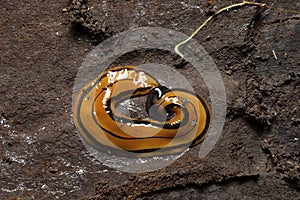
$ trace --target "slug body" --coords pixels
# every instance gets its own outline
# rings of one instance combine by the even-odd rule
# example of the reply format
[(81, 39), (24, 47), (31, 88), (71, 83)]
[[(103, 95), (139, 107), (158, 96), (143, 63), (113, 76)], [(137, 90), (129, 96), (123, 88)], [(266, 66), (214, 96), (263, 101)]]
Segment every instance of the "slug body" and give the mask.
[[(132, 66), (119, 66), (104, 71), (97, 79), (92, 81), (80, 92), (75, 100), (73, 113), (74, 123), (80, 134), (88, 144), (99, 150), (112, 152), (121, 155), (140, 157), (156, 156), (173, 154), (182, 152), (189, 147), (201, 143), (204, 139), (207, 132), (211, 118), (209, 106), (203, 98), (188, 91), (183, 89), (169, 89), (161, 85), (152, 77), (144, 71)], [(143, 96), (147, 96), (145, 106), (148, 116), (142, 119), (129, 117), (118, 112), (117, 106), (126, 100)]]

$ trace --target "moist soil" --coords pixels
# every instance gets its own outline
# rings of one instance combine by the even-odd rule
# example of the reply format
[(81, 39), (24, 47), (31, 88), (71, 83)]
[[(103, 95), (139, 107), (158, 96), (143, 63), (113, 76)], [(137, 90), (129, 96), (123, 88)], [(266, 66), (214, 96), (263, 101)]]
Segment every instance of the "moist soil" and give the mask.
[[(0, 103), (1, 116), (0, 135), (0, 199), (221, 199), (300, 199), (300, 58), (299, 53), (300, 39), (300, 28), (299, 1), (291, 0), (272, 0), (264, 2), (273, 7), (288, 10), (298, 10), (298, 13), (284, 12), (274, 9), (247, 6), (235, 9), (217, 16), (194, 37), (206, 50), (214, 60), (222, 76), (226, 88), (227, 98), (227, 108), (225, 125), (221, 136), (211, 152), (203, 158), (194, 157), (198, 150), (193, 148), (169, 166), (153, 172), (138, 174), (131, 174), (115, 170), (103, 165), (88, 152), (82, 143), (72, 122), (72, 91), (77, 72), (86, 55), (98, 44), (105, 39), (124, 30), (140, 27), (163, 27), (189, 35), (211, 14), (220, 8), (240, 1), (213, 1), (213, 6), (204, 1), (138, 1), (130, 0), (86, 1), (80, 0), (51, 2), (47, 1), (14, 1), (2, 0), (0, 11), (1, 16), (0, 27)], [(197, 87), (197, 77), (192, 76), (190, 65), (179, 58), (166, 52), (151, 50), (141, 50), (126, 55), (116, 61), (120, 64), (140, 64), (149, 62), (164, 63), (179, 68), (179, 72), (186, 73), (191, 83)]]

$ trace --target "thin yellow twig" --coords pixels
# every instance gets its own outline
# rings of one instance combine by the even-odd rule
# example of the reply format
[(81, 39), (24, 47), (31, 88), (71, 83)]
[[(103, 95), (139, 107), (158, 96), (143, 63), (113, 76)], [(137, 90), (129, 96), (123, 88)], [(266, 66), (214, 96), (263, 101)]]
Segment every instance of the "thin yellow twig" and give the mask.
[(233, 8), (242, 6), (247, 5), (251, 5), (263, 7), (267, 7), (267, 5), (266, 4), (253, 2), (243, 1), (243, 2), (231, 5), (223, 8), (219, 10), (212, 15), (201, 24), (198, 29), (191, 34), (187, 39), (179, 43), (175, 46), (175, 52), (180, 56), (183, 58), (184, 57), (182, 53), (179, 51), (179, 47), (185, 44), (189, 41), (205, 26), (210, 20), (224, 11), (228, 11), (228, 10)]

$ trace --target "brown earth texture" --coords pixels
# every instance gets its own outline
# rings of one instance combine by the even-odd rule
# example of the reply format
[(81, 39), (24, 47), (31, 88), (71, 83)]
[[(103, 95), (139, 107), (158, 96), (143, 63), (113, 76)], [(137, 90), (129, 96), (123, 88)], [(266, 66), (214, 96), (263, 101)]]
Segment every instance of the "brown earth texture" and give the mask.
[[(206, 19), (218, 9), (242, 1), (212, 1), (212, 5), (203, 0), (167, 1), (109, 0), (97, 1), (93, 0), (53, 1), (16, 1), (0, 0), (0, 112), (0, 199), (300, 199), (300, 48), (300, 2), (296, 0), (261, 0), (271, 7), (245, 6), (232, 9), (217, 16), (194, 37), (204, 47), (218, 67), (224, 82), (227, 98), (226, 120), (221, 136), (211, 152), (207, 156), (200, 158), (193, 156), (197, 150), (192, 148), (168, 167), (151, 172), (143, 173), (126, 173), (105, 166), (90, 154), (82, 143), (72, 121), (72, 98), (73, 86), (78, 70), (85, 58), (97, 44), (119, 32), (138, 27), (162, 27), (189, 35)], [(179, 72), (186, 73), (191, 83), (197, 83), (197, 77), (188, 71), (192, 68), (177, 57), (162, 51), (142, 50), (126, 55), (119, 59), (120, 63), (133, 64), (151, 61), (180, 67)], [(285, 12), (281, 10), (292, 10), (297, 12)]]

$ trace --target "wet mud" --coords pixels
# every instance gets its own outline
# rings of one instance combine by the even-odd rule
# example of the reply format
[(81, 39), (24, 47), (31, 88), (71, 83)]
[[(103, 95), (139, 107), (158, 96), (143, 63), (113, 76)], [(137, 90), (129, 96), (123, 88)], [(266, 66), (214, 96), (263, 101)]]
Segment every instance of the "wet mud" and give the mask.
[[(220, 199), (299, 199), (300, 193), (300, 58), (299, 54), (300, 38), (300, 14), (281, 12), (274, 9), (246, 6), (221, 14), (211, 21), (195, 38), (207, 51), (214, 60), (222, 76), (227, 91), (227, 106), (226, 121), (222, 134), (214, 148), (206, 157), (200, 159), (196, 157), (198, 148), (192, 149), (168, 167), (150, 173), (134, 174), (117, 171), (103, 165), (88, 152), (82, 143), (72, 122), (72, 91), (77, 72), (86, 55), (100, 42), (121, 31), (144, 26), (168, 28), (189, 35), (213, 12), (225, 6), (240, 1), (213, 1), (213, 5), (208, 5), (206, 1), (128, 1), (124, 0), (112, 1), (79, 0), (54, 2), (18, 1), (1, 1), (0, 16), (0, 71), (0, 112), (0, 199)], [(175, 55), (160, 51), (144, 51), (133, 52), (122, 57), (116, 63), (136, 63), (153, 61), (170, 65), (189, 76), (191, 83), (197, 83), (197, 77), (193, 77), (189, 65)], [(271, 6), (287, 10), (299, 10), (300, 2), (292, 0), (273, 0), (264, 2)]]

